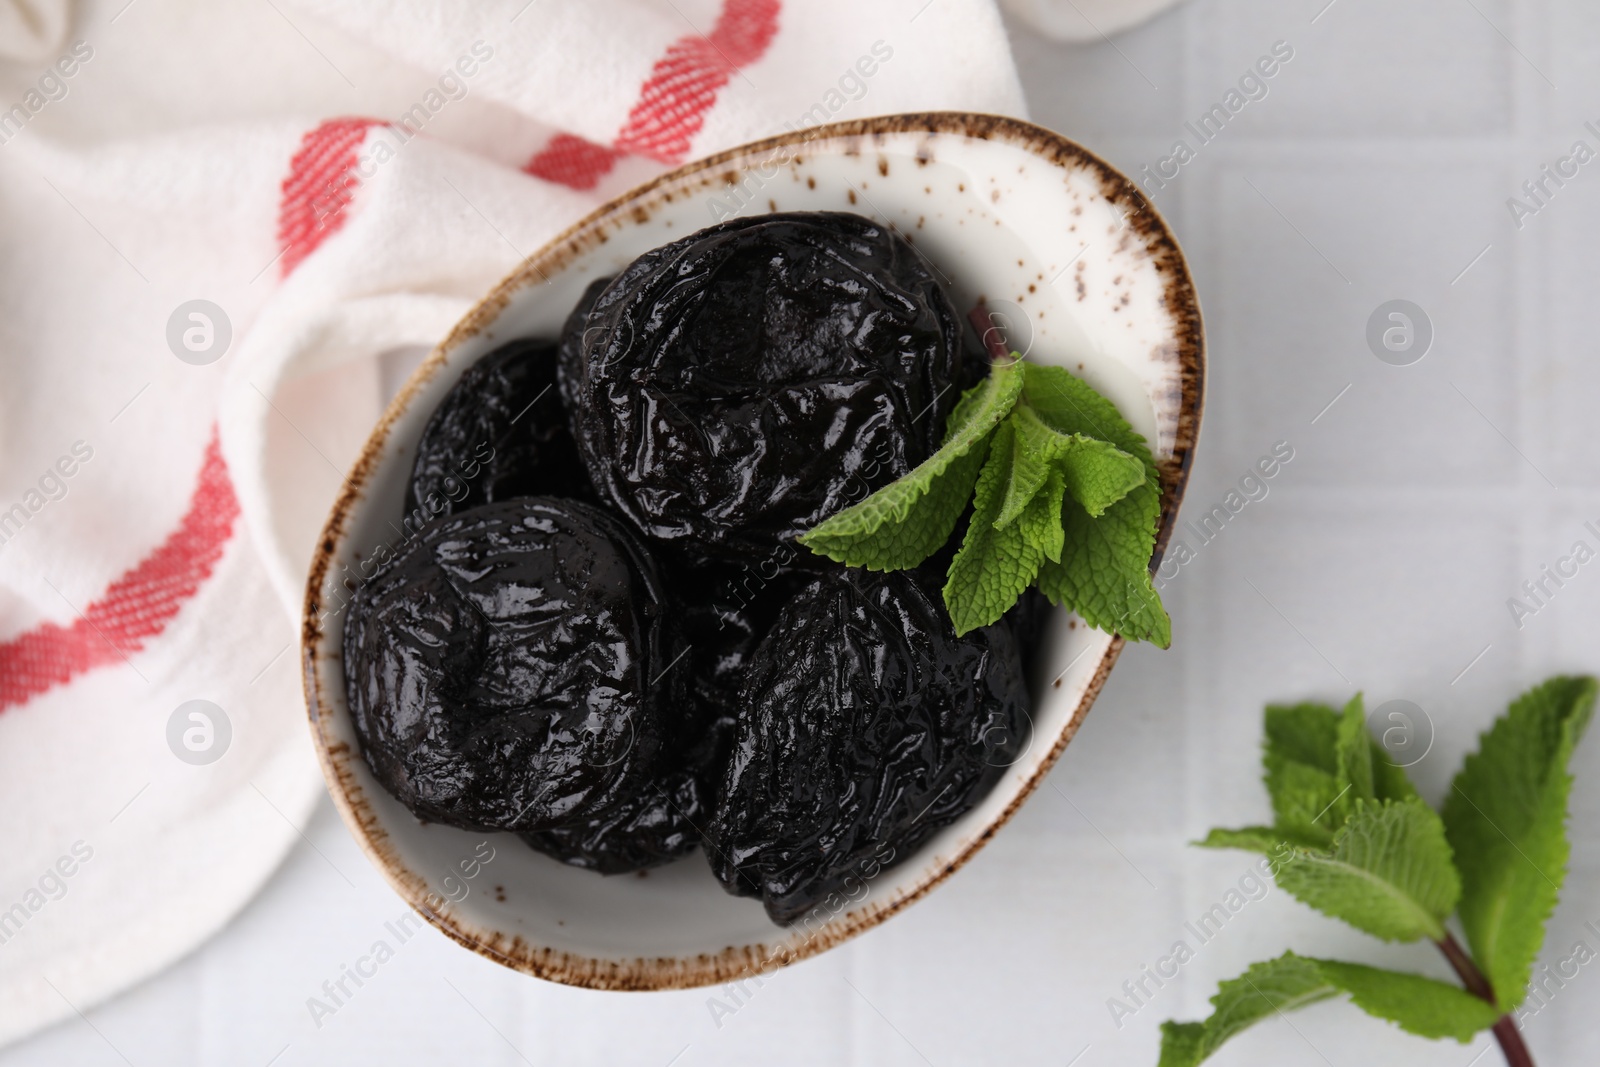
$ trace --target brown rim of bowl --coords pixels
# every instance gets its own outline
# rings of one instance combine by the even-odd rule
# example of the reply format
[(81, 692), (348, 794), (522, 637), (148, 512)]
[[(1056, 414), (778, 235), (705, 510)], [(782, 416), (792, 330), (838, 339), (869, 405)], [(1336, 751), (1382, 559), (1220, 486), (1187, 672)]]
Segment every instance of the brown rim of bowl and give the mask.
[(945, 881), (991, 839), (1041, 783), (1075, 735), (1125, 645), (1122, 637), (1114, 637), (1072, 716), (1037, 769), (999, 816), (943, 867), (905, 895), (888, 903), (866, 901), (797, 945), (751, 945), (688, 958), (595, 959), (526, 944), (521, 939), (477, 932), (428, 906), (426, 882), (400, 863), (347, 763), (361, 758), (349, 745), (326, 735), (315, 651), (322, 637), (320, 593), (340, 539), (395, 423), (425, 383), (444, 366), (445, 354), (493, 323), (515, 293), (608, 238), (606, 222), (626, 204), (634, 221), (646, 221), (653, 205), (686, 193), (692, 178), (697, 191), (739, 184), (740, 170), (729, 165), (772, 150), (795, 149), (783, 162), (803, 160), (804, 146), (814, 141), (859, 140), (844, 152), (853, 155), (885, 135), (919, 133), (1001, 141), (1022, 148), (1058, 166), (1077, 165), (1099, 175), (1101, 195), (1120, 207), (1165, 276), (1165, 303), (1177, 329), (1181, 397), (1172, 456), (1162, 461), (1162, 520), (1151, 565), (1157, 568), (1169, 541), (1190, 470), (1203, 407), (1204, 337), (1201, 313), (1188, 265), (1168, 226), (1134, 183), (1092, 152), (1058, 134), (1019, 119), (978, 113), (932, 112), (893, 115), (818, 126), (738, 146), (672, 170), (600, 206), (531, 255), (467, 313), (408, 380), (380, 418), (337, 497), (316, 548), (308, 580), (302, 635), (302, 666), (310, 724), (329, 794), (366, 854), (404, 901), (451, 939), (514, 970), (564, 984), (602, 990), (670, 990), (713, 985), (752, 977), (821, 953), (885, 921)]

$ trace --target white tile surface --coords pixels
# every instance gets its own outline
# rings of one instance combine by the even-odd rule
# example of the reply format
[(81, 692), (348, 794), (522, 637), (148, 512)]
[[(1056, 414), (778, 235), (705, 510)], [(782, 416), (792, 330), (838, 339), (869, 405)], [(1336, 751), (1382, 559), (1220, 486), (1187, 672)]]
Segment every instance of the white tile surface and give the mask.
[[(0, 1065), (473, 1063), (480, 1065), (936, 1064), (1154, 1065), (1161, 1019), (1202, 1015), (1217, 980), (1287, 947), (1446, 974), (1425, 948), (1380, 945), (1273, 893), (1246, 906), (1119, 1030), (1106, 1004), (1249, 871), (1250, 857), (1185, 847), (1209, 826), (1254, 821), (1266, 811), (1255, 756), (1263, 701), (1309, 697), (1414, 700), (1434, 717), (1438, 740), (1414, 774), (1429, 797), (1440, 797), (1461, 754), (1514, 692), (1549, 672), (1597, 667), (1600, 562), (1590, 566), (1519, 631), (1503, 601), (1600, 517), (1592, 412), (1600, 383), (1593, 328), (1600, 161), (1518, 232), (1504, 200), (1600, 115), (1600, 18), (1589, 4), (1446, 0), (1195, 0), (1112, 43), (1065, 49), (1018, 36), (1017, 50), (1036, 117), (1132, 170), (1153, 161), (1277, 39), (1291, 41), (1296, 57), (1158, 199), (1192, 257), (1210, 327), (1211, 377), (1206, 427), (1186, 518), (1209, 508), (1278, 439), (1292, 442), (1297, 458), (1165, 589), (1178, 637), (1171, 653), (1131, 648), (1051, 781), (982, 855), (931, 897), (870, 935), (746, 990), (617, 996), (566, 989), (505, 973), (424, 928), (318, 1028), (305, 1004), (403, 913), (326, 806), (275, 881), (221, 936), (165, 974), (98, 1009), (0, 1053)], [(1241, 1037), (1213, 1063), (1467, 1066), (1487, 1044), (1421, 1043), (1335, 1003)], [(1546, 953), (1553, 960), (1600, 915), (1600, 744), (1593, 737), (1577, 757), (1575, 868)], [(1600, 971), (1590, 966), (1529, 1024), (1528, 1039), (1543, 1064), (1589, 1063), (1599, 1042)], [(1395, 296), (1421, 303), (1439, 330), (1434, 351), (1413, 367), (1384, 366), (1365, 347), (1366, 316)]]

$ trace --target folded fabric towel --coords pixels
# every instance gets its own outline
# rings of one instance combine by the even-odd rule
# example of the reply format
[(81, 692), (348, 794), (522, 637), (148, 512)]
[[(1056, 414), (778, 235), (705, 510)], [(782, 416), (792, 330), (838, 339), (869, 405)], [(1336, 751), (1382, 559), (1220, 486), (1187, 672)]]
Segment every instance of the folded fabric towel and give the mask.
[(997, 13), (987, 0), (861, 4), (838, 0), (589, 0), (585, 3), (292, 0), (239, 7), (152, 0), (81, 5), (0, 3), (0, 333), (0, 854), (0, 1041), (86, 1008), (184, 954), (225, 923), (269, 877), (321, 794), (300, 692), (298, 618), (312, 545), (348, 467), (378, 416), (395, 368), (425, 350), (518, 261), (610, 195), (687, 158), (802, 125), (887, 112), (943, 108), (1022, 113), (1021, 95)]

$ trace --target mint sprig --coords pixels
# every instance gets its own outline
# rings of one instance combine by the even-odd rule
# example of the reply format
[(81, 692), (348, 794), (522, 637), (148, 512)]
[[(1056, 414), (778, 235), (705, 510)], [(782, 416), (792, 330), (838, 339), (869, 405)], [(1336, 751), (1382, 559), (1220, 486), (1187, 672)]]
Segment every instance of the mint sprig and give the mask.
[[(1566, 873), (1569, 848), (1565, 824), (1572, 778), (1567, 765), (1594, 709), (1600, 687), (1591, 677), (1556, 677), (1522, 695), (1482, 738), (1480, 750), (1467, 758), (1439, 814), (1419, 798), (1403, 770), (1388, 761), (1367, 731), (1360, 695), (1341, 711), (1319, 704), (1268, 707), (1263, 758), (1275, 825), (1212, 831), (1200, 845), (1265, 852), (1275, 882), (1305, 904), (1383, 940), (1434, 940), (1461, 978), (1464, 990), (1421, 976), (1288, 953), (1221, 984), (1207, 1021), (1164, 1024), (1160, 1067), (1195, 1067), (1237, 1032), (1259, 1020), (1345, 992), (1364, 1011), (1424, 1037), (1466, 1039), (1491, 1027), (1511, 1067), (1532, 1067), (1512, 1014), (1526, 998), (1533, 965)], [(1460, 922), (1471, 951), (1462, 948), (1448, 928), (1453, 915)]]
[(973, 513), (944, 585), (944, 601), (958, 635), (998, 621), (1030, 586), (1037, 586), (1052, 602), (1078, 612), (1091, 626), (1168, 648), (1171, 624), (1151, 580), (1150, 563), (1160, 512), (1159, 477), (1149, 448), (1109, 401), (1064, 369), (1029, 363), (1013, 353), (992, 363), (989, 377), (965, 393), (948, 420), (942, 448), (909, 474), (831, 517), (797, 539), (811, 551), (849, 566), (898, 571), (919, 565), (946, 544), (970, 501)]

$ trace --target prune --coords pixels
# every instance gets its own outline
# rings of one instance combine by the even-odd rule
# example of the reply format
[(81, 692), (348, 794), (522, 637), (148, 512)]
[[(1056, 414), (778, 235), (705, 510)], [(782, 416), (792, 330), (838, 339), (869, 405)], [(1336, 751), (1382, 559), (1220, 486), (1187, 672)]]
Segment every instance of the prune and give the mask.
[(1054, 610), (1048, 599), (1035, 587), (1029, 587), (1021, 596), (1013, 607), (1006, 612), (1004, 618), (1013, 631), (1025, 667), (1032, 664), (1037, 654), (1047, 626)]
[(657, 867), (690, 852), (699, 843), (706, 814), (705, 791), (697, 775), (681, 771), (654, 782), (601, 814), (551, 830), (522, 834), (523, 840), (535, 849), (568, 864), (606, 874), (617, 874)]
[(825, 518), (906, 473), (936, 448), (954, 400), (962, 359), (961, 323), (954, 309), (911, 245), (885, 227), (848, 213), (797, 213), (728, 221), (641, 256), (606, 287), (588, 314), (569, 324), (559, 368), (578, 446), (600, 498), (679, 558), (701, 561), (729, 555), (760, 558)]
[(819, 575), (788, 604), (751, 659), (733, 746), (707, 839), (707, 857), (728, 892), (761, 897), (772, 920), (789, 925), (836, 892), (849, 896), (881, 867), (906, 858), (927, 838), (968, 810), (992, 787), (1027, 739), (1028, 696), (1016, 641), (1004, 621), (957, 639), (933, 584), (916, 572), (877, 574), (855, 570)]
[(518, 339), (492, 351), (468, 368), (434, 411), (419, 440), (405, 507), (409, 516), (424, 508), (424, 518), (441, 516), (508, 499), (539, 495), (592, 500), (593, 493), (569, 431), (557, 384), (556, 343)]
[[(581, 365), (583, 349), (598, 342), (606, 327), (597, 325), (591, 328), (588, 321), (589, 315), (601, 295), (614, 279), (608, 277), (595, 280), (587, 286), (565, 321), (558, 345), (557, 356), (558, 368), (563, 365)], [(558, 388), (568, 411), (577, 410), (577, 399), (572, 392), (574, 383), (571, 378), (557, 371)]]
[(474, 829), (546, 830), (605, 813), (653, 782), (668, 727), (681, 714), (682, 695), (671, 679), (657, 677), (680, 651), (666, 622), (665, 594), (652, 559), (630, 531), (606, 513), (580, 502), (534, 497), (487, 505), (429, 523), (351, 599), (343, 640), (347, 698), (365, 759), (384, 788), (422, 818)]
[(732, 730), (741, 702), (741, 686), (751, 656), (784, 605), (803, 582), (789, 567), (797, 551), (793, 546), (778, 546), (765, 561), (726, 563), (720, 566), (667, 568), (666, 577), (680, 609), (677, 626), (690, 651), (684, 662), (694, 716), (675, 757), (679, 765), (705, 775), (713, 793), (730, 750)]

